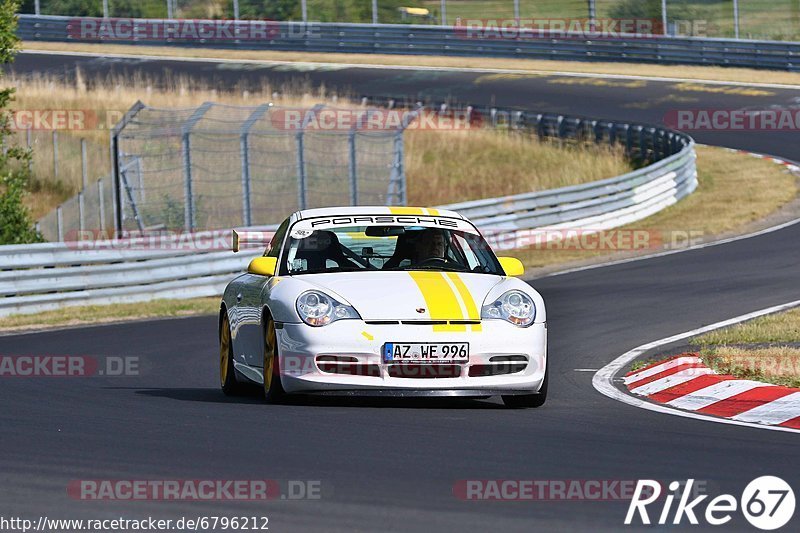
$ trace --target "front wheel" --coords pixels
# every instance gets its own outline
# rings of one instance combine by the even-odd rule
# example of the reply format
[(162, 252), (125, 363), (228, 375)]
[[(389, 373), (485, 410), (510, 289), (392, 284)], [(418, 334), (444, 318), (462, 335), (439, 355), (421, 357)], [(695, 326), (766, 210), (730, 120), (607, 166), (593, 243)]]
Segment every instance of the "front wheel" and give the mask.
[(546, 364), (545, 374), (542, 385), (538, 393), (521, 395), (503, 395), (502, 399), (506, 407), (513, 408), (538, 408), (545, 404), (547, 396), (548, 386), (548, 379), (549, 373), (548, 364)]
[(277, 343), (277, 338), (274, 321), (268, 317), (265, 329), (265, 338), (263, 362), (263, 375), (264, 379), (263, 388), (264, 397), (267, 403), (278, 403), (284, 398), (285, 394), (280, 377), (279, 359)]

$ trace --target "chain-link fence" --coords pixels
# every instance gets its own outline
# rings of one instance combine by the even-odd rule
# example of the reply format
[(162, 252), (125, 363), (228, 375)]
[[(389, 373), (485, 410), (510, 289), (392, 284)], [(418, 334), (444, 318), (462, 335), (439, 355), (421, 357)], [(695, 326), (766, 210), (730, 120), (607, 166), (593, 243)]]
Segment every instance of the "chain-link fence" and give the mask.
[(274, 224), (295, 210), (315, 207), (358, 204), (401, 205), (405, 203), (405, 181), (403, 169), (403, 131), (409, 122), (402, 120), (389, 127), (371, 128), (370, 117), (384, 111), (364, 108), (336, 109), (320, 105), (310, 109), (276, 107), (269, 104), (247, 107), (207, 103), (196, 108), (179, 110), (150, 108), (140, 104), (134, 106), (112, 135), (117, 167), (119, 228), (126, 231), (181, 230), (187, 231)]
[(593, 18), (611, 20), (649, 19), (656, 22), (661, 33), (707, 37), (736, 37), (755, 39), (800, 40), (800, 0), (488, 0), (332, 0), (161, 0), (88, 0), (78, 3), (62, 0), (25, 0), (21, 12), (28, 14), (109, 17), (270, 20), (325, 22), (443, 24), (452, 25), (469, 20), (484, 20), (539, 19), (546, 26), (560, 27), (561, 23)]
[[(14, 130), (16, 137), (11, 143), (29, 148), (32, 155), (29, 166), (31, 176), (29, 187), (48, 202), (55, 198), (69, 198), (58, 207), (37, 220), (37, 227), (47, 241), (55, 241), (75, 238), (75, 231), (85, 229), (114, 230), (113, 201), (110, 196), (113, 191), (109, 177), (110, 170), (110, 156), (107, 142), (99, 141), (96, 134), (85, 138), (80, 131), (73, 131), (66, 129), (54, 129), (50, 126), (40, 126), (32, 124), (18, 124)], [(38, 206), (33, 207), (34, 212), (38, 211)], [(106, 177), (98, 179), (104, 173)]]
[(110, 178), (106, 176), (85, 187), (75, 196), (64, 202), (37, 222), (37, 227), (46, 241), (71, 241), (78, 240), (82, 236), (75, 232), (90, 231), (94, 235), (98, 231), (105, 234), (113, 234), (114, 226), (114, 205), (113, 190)]

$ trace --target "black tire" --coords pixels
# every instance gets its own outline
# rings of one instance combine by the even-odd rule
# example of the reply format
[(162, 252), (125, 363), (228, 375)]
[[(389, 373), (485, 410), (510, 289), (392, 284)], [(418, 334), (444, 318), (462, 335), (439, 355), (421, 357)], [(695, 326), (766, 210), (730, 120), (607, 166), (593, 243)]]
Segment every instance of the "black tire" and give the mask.
[(265, 401), (272, 404), (281, 403), (285, 397), (286, 394), (282, 386), (280, 375), (278, 348), (274, 322), (271, 317), (267, 317), (264, 332), (263, 377), (264, 376), (263, 392)]
[(549, 360), (548, 360), (542, 385), (538, 393), (521, 395), (503, 395), (502, 399), (506, 407), (511, 408), (537, 408), (543, 406), (546, 401), (548, 388), (549, 374)]
[(223, 312), (223, 314), (220, 325), (220, 383), (223, 393), (228, 396), (234, 396), (242, 393), (244, 386), (236, 380), (236, 375), (233, 363), (233, 354), (230, 330), (230, 326), (227, 313)]

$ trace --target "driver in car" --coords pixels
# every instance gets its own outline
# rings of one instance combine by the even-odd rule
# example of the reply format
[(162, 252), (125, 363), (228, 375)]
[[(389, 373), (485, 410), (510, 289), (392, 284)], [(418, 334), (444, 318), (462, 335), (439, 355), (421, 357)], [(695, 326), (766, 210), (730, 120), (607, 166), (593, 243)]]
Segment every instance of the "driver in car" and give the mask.
[(412, 264), (417, 265), (433, 261), (439, 261), (446, 262), (446, 244), (444, 234), (438, 229), (428, 228), (422, 231), (416, 243), (413, 251)]

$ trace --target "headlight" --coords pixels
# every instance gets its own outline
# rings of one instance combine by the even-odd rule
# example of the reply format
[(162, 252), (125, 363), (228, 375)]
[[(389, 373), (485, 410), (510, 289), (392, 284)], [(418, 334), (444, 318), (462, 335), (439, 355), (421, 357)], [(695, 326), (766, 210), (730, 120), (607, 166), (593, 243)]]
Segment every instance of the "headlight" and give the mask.
[(526, 327), (534, 322), (536, 314), (536, 309), (533, 300), (526, 294), (518, 290), (512, 290), (505, 293), (492, 303), (483, 306), (481, 315), (482, 319), (502, 319), (518, 326)]
[(343, 304), (322, 292), (312, 290), (301, 294), (297, 300), (296, 307), (298, 314), (305, 323), (312, 326), (323, 326), (340, 319), (356, 319), (360, 317), (354, 308), (348, 305)]

